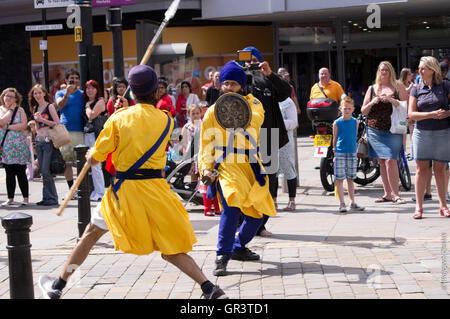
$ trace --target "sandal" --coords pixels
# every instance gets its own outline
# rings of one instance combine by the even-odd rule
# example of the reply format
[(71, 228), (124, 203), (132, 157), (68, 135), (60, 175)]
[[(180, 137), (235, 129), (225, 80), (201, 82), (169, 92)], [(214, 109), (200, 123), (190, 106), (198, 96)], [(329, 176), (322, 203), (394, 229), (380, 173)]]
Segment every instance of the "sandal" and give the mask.
[(391, 202), (392, 202), (392, 199), (389, 199), (385, 197), (381, 197), (383, 198), (376, 199), (375, 202), (376, 203)]
[(393, 203), (398, 205), (402, 204), (406, 204), (406, 200), (402, 199), (401, 197), (397, 197), (397, 198), (393, 200)]
[(416, 209), (414, 214), (413, 217), (415, 219), (422, 219), (423, 210), (421, 209)]
[(283, 211), (294, 211), (296, 209), (295, 202), (293, 201), (289, 201), (287, 207), (283, 208)]
[(450, 213), (448, 208), (446, 207), (444, 207), (440, 209), (440, 215), (446, 217), (450, 217)]
[(207, 216), (215, 216), (215, 214), (213, 212), (209, 211), (204, 211), (204, 215)]

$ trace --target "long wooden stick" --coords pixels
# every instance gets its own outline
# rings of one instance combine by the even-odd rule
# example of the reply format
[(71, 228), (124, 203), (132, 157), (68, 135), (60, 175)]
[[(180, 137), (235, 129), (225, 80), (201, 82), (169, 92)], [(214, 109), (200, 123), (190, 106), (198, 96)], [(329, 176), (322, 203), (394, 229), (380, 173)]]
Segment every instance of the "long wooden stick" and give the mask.
[(70, 189), (68, 194), (59, 208), (56, 216), (60, 216), (65, 208), (66, 208), (69, 202), (72, 198), (79, 186), (83, 180), (90, 167), (90, 163), (86, 162), (76, 180)]

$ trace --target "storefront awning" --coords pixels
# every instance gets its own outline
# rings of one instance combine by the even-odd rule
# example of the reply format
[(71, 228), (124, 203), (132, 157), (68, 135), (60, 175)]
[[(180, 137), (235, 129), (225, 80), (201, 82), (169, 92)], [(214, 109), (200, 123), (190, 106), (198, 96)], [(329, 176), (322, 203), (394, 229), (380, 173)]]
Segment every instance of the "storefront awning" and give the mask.
[(179, 58), (188, 58), (193, 56), (193, 51), (191, 45), (188, 43), (174, 43), (170, 44), (161, 44), (157, 45), (150, 59), (150, 64), (161, 64), (168, 63), (174, 61)]

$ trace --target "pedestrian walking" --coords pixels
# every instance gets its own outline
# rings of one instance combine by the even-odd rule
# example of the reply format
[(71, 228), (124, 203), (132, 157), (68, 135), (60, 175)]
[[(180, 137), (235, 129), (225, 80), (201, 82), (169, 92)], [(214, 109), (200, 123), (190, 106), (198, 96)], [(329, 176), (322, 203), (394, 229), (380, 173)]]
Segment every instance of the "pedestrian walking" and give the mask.
[(106, 159), (107, 155), (114, 151), (112, 158), (117, 170), (117, 180), (107, 191), (102, 201), (93, 212), (90, 223), (68, 259), (59, 278), (55, 280), (45, 275), (39, 278), (39, 287), (46, 298), (57, 299), (61, 297), (62, 291), (74, 269), (83, 263), (95, 243), (109, 230), (114, 240), (115, 249), (138, 255), (145, 255), (159, 250), (163, 259), (175, 265), (200, 285), (203, 293), (202, 297), (210, 299), (223, 299), (227, 297), (220, 288), (209, 281), (195, 262), (187, 253), (191, 251), (196, 239), (186, 211), (177, 196), (162, 177), (161, 172), (166, 163), (166, 146), (171, 134), (174, 124), (170, 116), (156, 109), (158, 81), (156, 72), (147, 65), (139, 65), (132, 68), (128, 75), (130, 86), (137, 102), (135, 106), (116, 111), (106, 124), (95, 144), (86, 155), (87, 162), (93, 166)]

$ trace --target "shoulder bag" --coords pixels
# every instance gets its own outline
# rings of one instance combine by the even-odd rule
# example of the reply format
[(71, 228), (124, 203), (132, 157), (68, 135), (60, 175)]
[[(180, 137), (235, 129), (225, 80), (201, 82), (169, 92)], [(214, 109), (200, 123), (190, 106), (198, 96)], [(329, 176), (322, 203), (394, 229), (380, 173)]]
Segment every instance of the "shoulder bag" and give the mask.
[(49, 128), (49, 135), (52, 141), (55, 148), (59, 148), (71, 142), (71, 139), (69, 133), (66, 128), (65, 125), (61, 123)]
[(400, 101), (399, 99), (399, 104), (396, 108), (393, 104), (392, 106), (391, 123), (390, 132), (393, 134), (406, 134), (407, 132), (407, 117), (408, 113), (407, 106), (407, 102), (405, 101)]
[[(5, 142), (6, 137), (8, 133), (11, 130), (7, 129), (4, 134), (3, 138), (1, 142), (0, 149), (0, 158), (3, 152), (3, 146)], [(17, 105), (13, 112), (9, 125), (12, 125), (16, 114), (18, 110), (19, 107)]]
[(61, 152), (58, 148), (53, 147), (51, 158), (50, 169), (51, 174), (60, 175), (64, 174), (66, 166), (66, 164)]

